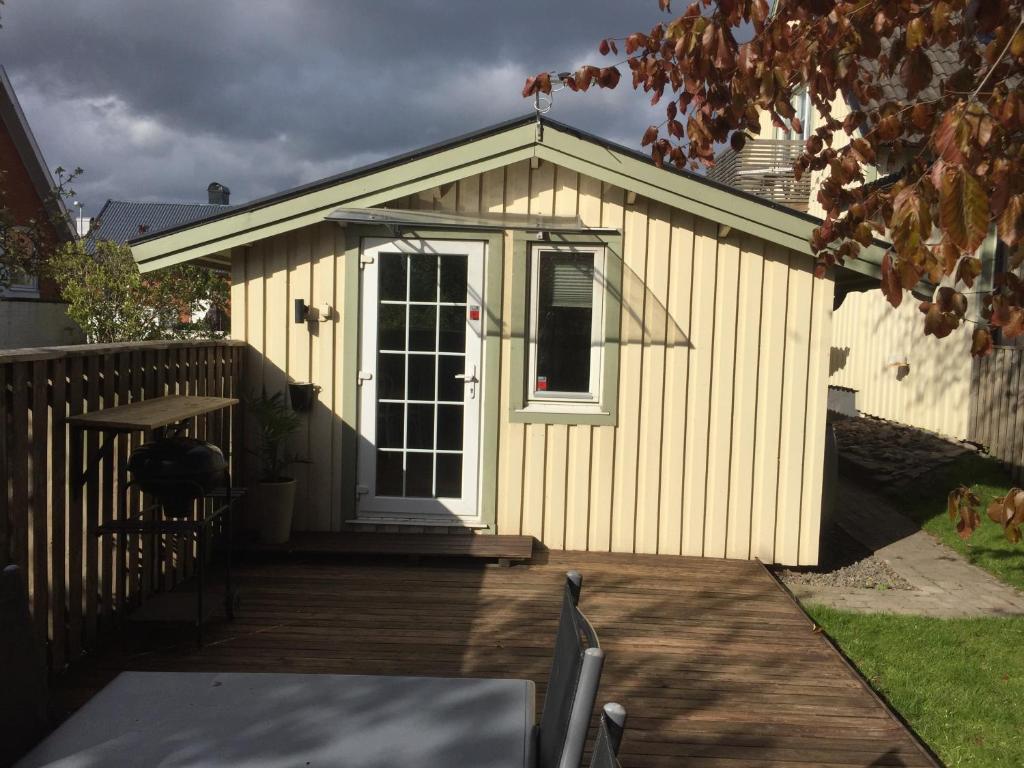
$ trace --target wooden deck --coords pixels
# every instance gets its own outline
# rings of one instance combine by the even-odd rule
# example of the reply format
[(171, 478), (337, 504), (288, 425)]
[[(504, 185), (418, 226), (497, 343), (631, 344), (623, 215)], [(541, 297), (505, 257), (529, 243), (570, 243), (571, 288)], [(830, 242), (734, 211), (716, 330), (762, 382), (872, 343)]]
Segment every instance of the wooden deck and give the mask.
[(189, 632), (151, 632), (149, 640), (136, 638), (100, 656), (63, 682), (59, 700), (72, 709), (120, 671), (151, 669), (445, 675), (531, 678), (537, 682), (540, 709), (558, 612), (562, 574), (573, 567), (585, 574), (581, 606), (596, 625), (607, 657), (598, 703), (618, 700), (630, 713), (621, 759), (626, 768), (684, 766), (926, 766), (935, 764), (909, 733), (872, 694), (760, 564), (650, 556), (626, 556), (552, 552), (545, 563), (500, 568), (444, 560), (409, 566), (397, 561), (359, 561), (317, 556), (248, 560), (237, 574), (245, 596), (237, 621), (211, 625), (206, 648), (195, 649)]

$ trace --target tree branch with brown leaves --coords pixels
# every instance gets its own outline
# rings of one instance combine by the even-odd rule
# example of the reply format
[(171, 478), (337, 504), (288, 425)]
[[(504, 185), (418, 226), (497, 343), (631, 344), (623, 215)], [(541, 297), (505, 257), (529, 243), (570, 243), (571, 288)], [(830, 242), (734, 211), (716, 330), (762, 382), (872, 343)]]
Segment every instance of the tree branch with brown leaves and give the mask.
[[(803, 131), (793, 97), (805, 89), (817, 113), (817, 123), (793, 169), (797, 176), (813, 171), (823, 174), (817, 198), (826, 215), (810, 240), (820, 274), (857, 256), (878, 237), (891, 243), (881, 262), (881, 290), (895, 307), (923, 281), (931, 286), (933, 300), (921, 302), (925, 333), (945, 338), (967, 321), (968, 295), (982, 271), (977, 249), (992, 230), (1007, 251), (1006, 265), (981, 293), (981, 317), (973, 332), (972, 355), (989, 354), (996, 328), (1008, 339), (1024, 334), (1024, 282), (1017, 273), (1024, 256), (1024, 0), (944, 0), (896, 3), (885, 0), (779, 0), (772, 14), (766, 0), (694, 0), (679, 14), (645, 32), (601, 40), (598, 53), (617, 56), (621, 40), (626, 59), (610, 66), (583, 65), (562, 80), (571, 90), (618, 86), (620, 64), (629, 68), (633, 88), (650, 94), (652, 105), (665, 101), (665, 122), (650, 126), (640, 139), (655, 163), (690, 170), (714, 165), (715, 147), (727, 142), (738, 151), (760, 132), (763, 112), (777, 128)], [(898, 178), (888, 186), (867, 183), (869, 169), (885, 158), (899, 169)], [(528, 78), (523, 96), (552, 90), (552, 72)], [(842, 121), (832, 115), (832, 103), (839, 97), (852, 107)], [(669, 0), (658, 0), (662, 10), (671, 13)], [(936, 62), (954, 62), (951, 70)]]

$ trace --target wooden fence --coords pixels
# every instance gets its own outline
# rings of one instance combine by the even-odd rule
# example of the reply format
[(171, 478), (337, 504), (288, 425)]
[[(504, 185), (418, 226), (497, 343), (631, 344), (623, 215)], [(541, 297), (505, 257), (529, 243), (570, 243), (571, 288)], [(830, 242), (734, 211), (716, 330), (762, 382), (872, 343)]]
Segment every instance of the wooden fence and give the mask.
[(974, 360), (972, 372), (970, 407), (968, 427), (968, 439), (985, 447), (991, 455), (1005, 462), (1011, 467), (1016, 481), (1024, 477), (1024, 349), (1009, 347), (996, 347), (990, 356)]
[[(71, 444), (67, 418), (85, 412), (172, 394), (235, 396), (240, 390), (245, 344), (231, 341), (195, 341), (73, 346), (0, 352), (0, 465), (3, 483), (0, 495), (0, 566), (11, 561), (21, 566), (28, 579), (32, 612), (38, 635), (48, 639), (50, 670), (57, 672), (91, 646), (125, 605), (137, 605), (153, 592), (170, 587), (192, 573), (193, 545), (164, 536), (154, 545), (150, 536), (130, 536), (127, 562), (117, 562), (115, 538), (96, 535), (96, 527), (120, 516), (119, 466), (147, 436), (140, 434), (116, 436), (112, 453), (101, 459), (101, 436), (95, 431), (86, 432), (81, 451)], [(221, 446), (237, 465), (231, 446), (241, 444), (241, 420), (235, 407), (197, 419), (195, 434)], [(81, 479), (86, 467), (96, 467), (81, 493), (75, 493), (73, 483)], [(129, 494), (128, 511), (138, 511), (144, 503), (139, 493)], [(125, 595), (117, 594), (126, 567), (130, 576)]]

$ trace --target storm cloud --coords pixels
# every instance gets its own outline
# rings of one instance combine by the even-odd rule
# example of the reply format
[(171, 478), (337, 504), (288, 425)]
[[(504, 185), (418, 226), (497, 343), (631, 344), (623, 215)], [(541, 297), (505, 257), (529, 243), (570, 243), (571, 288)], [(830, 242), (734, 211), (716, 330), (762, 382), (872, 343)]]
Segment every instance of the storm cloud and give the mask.
[[(232, 203), (245, 201), (530, 112), (532, 106), (519, 95), (525, 76), (544, 69), (573, 69), (582, 62), (605, 63), (595, 48), (601, 37), (649, 28), (660, 17), (655, 0), (518, 0), (512, 3), (493, 0), (381, 0), (357, 2), (311, 0), (8, 0), (2, 11), (0, 55), (49, 165), (86, 169), (76, 188), (87, 212), (94, 215), (106, 199), (204, 200), (206, 183), (215, 179), (232, 187)], [(552, 117), (634, 147), (646, 125), (664, 116), (628, 87), (628, 77), (615, 92), (558, 93)]]

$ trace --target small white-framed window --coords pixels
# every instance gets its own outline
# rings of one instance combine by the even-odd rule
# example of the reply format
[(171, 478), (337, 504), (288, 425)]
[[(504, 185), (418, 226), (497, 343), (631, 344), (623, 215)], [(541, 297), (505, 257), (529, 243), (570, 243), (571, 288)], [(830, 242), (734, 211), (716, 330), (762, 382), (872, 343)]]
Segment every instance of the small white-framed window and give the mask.
[(537, 244), (530, 250), (529, 291), (529, 335), (526, 392), (528, 402), (558, 404), (560, 408), (593, 405), (600, 402), (603, 374), (604, 324), (605, 249), (601, 247)]
[[(9, 267), (3, 263), (4, 249), (0, 245), (0, 273), (4, 281), (7, 285), (5, 289), (0, 289), (0, 295), (9, 298), (39, 298), (39, 281), (37, 275), (30, 274), (17, 267)], [(22, 228), (16, 228), (17, 232)]]

